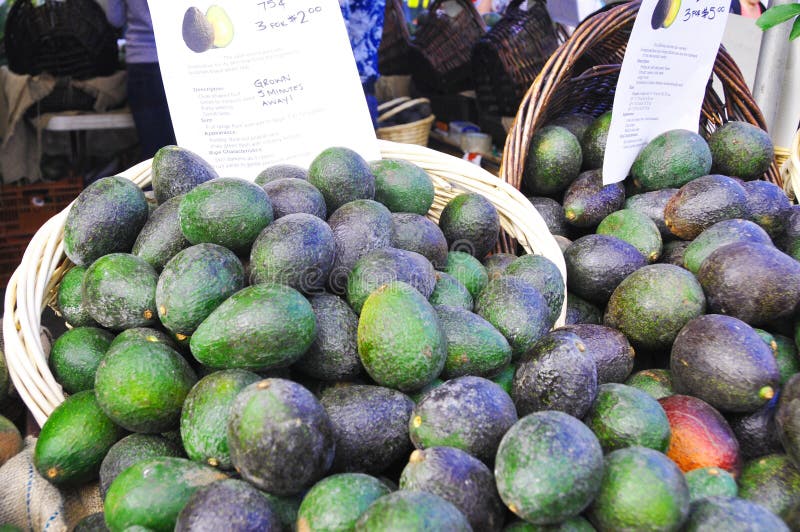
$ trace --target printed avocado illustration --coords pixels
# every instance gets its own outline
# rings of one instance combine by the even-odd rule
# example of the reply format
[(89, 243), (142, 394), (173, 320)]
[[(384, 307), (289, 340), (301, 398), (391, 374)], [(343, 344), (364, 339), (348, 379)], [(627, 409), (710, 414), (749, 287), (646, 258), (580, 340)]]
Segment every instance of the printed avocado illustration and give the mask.
[(661, 28), (668, 28), (676, 20), (681, 4), (681, 0), (659, 0), (654, 10), (651, 20), (651, 25), (654, 30)]
[(217, 5), (211, 5), (206, 12), (206, 18), (211, 24), (213, 28), (213, 45), (217, 48), (222, 48), (228, 46), (233, 39), (234, 32), (233, 25), (230, 18), (223, 8)]
[(182, 34), (184, 41), (189, 49), (197, 53), (201, 53), (211, 49), (214, 44), (215, 38), (213, 25), (199, 9), (195, 7), (190, 7), (185, 13), (182, 26)]

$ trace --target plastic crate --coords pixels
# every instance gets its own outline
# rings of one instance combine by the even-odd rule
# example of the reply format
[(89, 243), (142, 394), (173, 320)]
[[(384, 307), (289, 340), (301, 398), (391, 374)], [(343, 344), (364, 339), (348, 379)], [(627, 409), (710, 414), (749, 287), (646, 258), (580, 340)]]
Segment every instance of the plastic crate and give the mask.
[(45, 222), (63, 210), (79, 195), (83, 188), (82, 177), (71, 177), (52, 182), (42, 182), (30, 185), (7, 184), (0, 186), (0, 286), (5, 287), (11, 275), (19, 264), (30, 239)]

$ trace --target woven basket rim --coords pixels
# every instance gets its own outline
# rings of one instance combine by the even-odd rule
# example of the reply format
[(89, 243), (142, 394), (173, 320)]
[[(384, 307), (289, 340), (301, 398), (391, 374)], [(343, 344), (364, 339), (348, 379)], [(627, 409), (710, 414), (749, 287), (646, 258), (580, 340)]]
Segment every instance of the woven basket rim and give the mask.
[[(58, 283), (71, 265), (65, 258), (63, 250), (63, 231), (70, 205), (47, 221), (33, 237), (26, 250), (21, 263), (10, 279), (5, 293), (4, 316), (2, 323), (6, 357), (11, 378), (16, 389), (36, 421), (41, 427), (56, 406), (64, 400), (64, 393), (50, 371), (40, 339), (41, 315), (45, 306), (54, 300)], [(446, 203), (458, 194), (468, 191), (483, 193), (497, 208), (503, 229), (514, 237), (528, 253), (541, 254), (553, 261), (561, 271), (566, 291), (566, 268), (563, 256), (555, 239), (550, 233), (544, 220), (529, 201), (516, 189), (475, 164), (422, 146), (378, 140), (382, 158), (407, 160), (419, 165), (431, 175), (436, 191), (436, 196), (428, 217), (436, 222)], [(130, 179), (142, 188), (150, 183), (151, 160), (147, 160), (119, 174)], [(566, 315), (566, 300), (555, 326), (563, 325)]]

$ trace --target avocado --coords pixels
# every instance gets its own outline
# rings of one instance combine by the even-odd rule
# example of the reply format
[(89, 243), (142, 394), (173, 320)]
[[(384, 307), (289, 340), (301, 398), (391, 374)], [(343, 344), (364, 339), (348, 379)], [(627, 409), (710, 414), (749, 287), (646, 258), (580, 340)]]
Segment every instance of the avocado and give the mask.
[(325, 200), (328, 213), (333, 213), (342, 206), (355, 200), (373, 200), (375, 196), (375, 177), (368, 163), (357, 153), (349, 148), (339, 147), (331, 147), (324, 150), (313, 159), (308, 169), (308, 181), (321, 192)]
[(670, 444), (666, 454), (685, 472), (704, 467), (719, 467), (738, 477), (741, 466), (741, 458), (738, 443), (729, 425), (719, 412), (703, 400), (688, 395), (675, 394), (658, 400), (670, 421), (671, 436)]
[(370, 200), (357, 200), (346, 204), (329, 216), (328, 223), (334, 234), (335, 250), (334, 265), (328, 280), (328, 286), (334, 294), (341, 295), (345, 293), (347, 285), (347, 277), (358, 259), (373, 250), (387, 247), (391, 244), (392, 224), (392, 217), (390, 211), (380, 203)]
[(600, 530), (646, 529), (651, 530), (678, 530), (689, 515), (690, 497), (688, 486), (681, 470), (661, 452), (643, 447), (627, 447), (606, 455), (600, 490), (588, 511), (589, 520)]
[(124, 330), (118, 334), (112, 341), (109, 347), (109, 350), (117, 347), (121, 344), (129, 342), (158, 342), (164, 344), (177, 351), (179, 347), (173, 338), (161, 330), (144, 327), (138, 327)]
[(506, 267), (505, 275), (520, 277), (532, 285), (544, 296), (550, 311), (550, 322), (555, 323), (561, 312), (566, 294), (565, 281), (557, 265), (545, 256), (531, 254), (527, 254), (519, 257)]
[(451, 251), (460, 251), (468, 253), (479, 260), (483, 259), (495, 246), (499, 237), (500, 225), (499, 215), (495, 206), (480, 193), (463, 193), (456, 196), (449, 201), (442, 211), (439, 220), (439, 226), (445, 236)]
[(112, 253), (98, 259), (90, 265), (84, 275), (82, 294), (84, 306), (95, 321), (105, 328), (120, 330), (136, 327), (146, 327), (157, 323), (155, 295), (158, 275), (149, 264), (137, 256), (125, 253)]
[(798, 356), (798, 351), (793, 339), (783, 335), (777, 334), (773, 336), (777, 346), (775, 355), (779, 373), (779, 383), (781, 387), (796, 373), (800, 372), (800, 359)]
[(597, 396), (586, 415), (584, 422), (595, 433), (605, 453), (628, 447), (637, 446), (650, 448), (663, 453), (667, 450), (671, 435), (669, 422), (663, 409), (656, 399), (645, 392), (634, 387), (616, 383), (599, 385)]
[(467, 517), (452, 504), (439, 496), (425, 491), (411, 491), (399, 490), (383, 496), (373, 502), (357, 521), (354, 530), (358, 532), (365, 532), (373, 530), (413, 530), (421, 532), (433, 532), (443, 530), (451, 532), (467, 532), (472, 530)]
[(544, 220), (551, 234), (568, 237), (572, 232), (566, 221), (564, 207), (557, 201), (551, 198), (545, 197), (529, 196), (527, 198)]
[(737, 414), (728, 414), (726, 418), (738, 441), (741, 455), (744, 460), (750, 460), (767, 454), (783, 452), (783, 448), (780, 441), (775, 421), (775, 413), (779, 396), (777, 394), (773, 399), (753, 413)]
[(514, 361), (518, 359), (534, 345), (553, 325), (550, 308), (541, 292), (523, 278), (514, 276), (505, 276), (489, 282), (475, 302), (475, 313), (484, 318), (505, 336), (511, 346)]
[(448, 379), (466, 375), (473, 375), (490, 378), (509, 364), (512, 356), (511, 348), (504, 336), (487, 321), (478, 315), (459, 307), (435, 306), (435, 310), (440, 324), (447, 338), (447, 358), (441, 374), (441, 378)]
[(666, 205), (664, 213), (666, 225), (673, 234), (685, 240), (690, 240), (695, 238), (706, 229), (720, 221), (739, 218), (748, 218), (749, 210), (746, 190), (734, 179), (722, 175), (712, 174), (697, 178), (682, 186)]
[(369, 252), (356, 262), (348, 278), (346, 297), (348, 302), (356, 313), (360, 314), (366, 300), (375, 290), (392, 281), (402, 281), (414, 288), (426, 299), (431, 295), (436, 284), (435, 271), (431, 263), (423, 256), (416, 252), (387, 247)]
[(598, 391), (596, 364), (579, 337), (574, 333), (564, 330), (556, 330), (548, 333), (538, 341), (519, 359), (514, 377), (511, 395), (519, 415), (523, 416), (533, 412), (544, 410), (555, 410), (564, 412), (581, 419), (586, 413), (594, 401)]
[(280, 496), (296, 494), (311, 486), (327, 472), (333, 462), (335, 445), (332, 424), (324, 408), (310, 392), (298, 384), (285, 379), (269, 378), (250, 384), (237, 395), (231, 407), (228, 423), (228, 443), (233, 464), (244, 480), (269, 493)]
[(455, 447), (473, 455), (487, 464), (492, 464), (501, 438), (518, 419), (516, 410), (511, 399), (505, 391), (493, 382), (480, 377), (466, 376), (449, 380), (431, 390), (420, 399), (414, 408), (409, 421), (409, 434), (414, 446), (419, 449), (441, 446)]
[(601, 446), (592, 431), (578, 420), (562, 412), (554, 411), (542, 411), (525, 416), (512, 426), (503, 437), (498, 449), (494, 473), (498, 490), (503, 501), (513, 513), (529, 522), (541, 525), (556, 524), (579, 514), (591, 503), (600, 488), (603, 471), (603, 456)]
[(361, 361), (367, 372), (376, 383), (405, 392), (416, 391), (438, 376), (444, 366), (447, 354), (446, 336), (439, 323), (433, 308), (421, 294), (410, 285), (400, 281), (392, 281), (372, 292), (364, 303), (358, 325), (358, 350)]
[(690, 241), (675, 240), (664, 243), (661, 259), (659, 259), (659, 263), (670, 264), (681, 267), (685, 267), (684, 260), (684, 255), (690, 244)]
[(466, 287), (473, 299), (476, 299), (486, 286), (489, 280), (487, 270), (480, 261), (468, 253), (461, 251), (450, 251), (447, 256), (447, 261), (445, 266), (442, 271), (449, 274)]
[(621, 383), (625, 381), (631, 373), (634, 363), (635, 352), (625, 336), (616, 329), (596, 324), (574, 324), (563, 327), (562, 329), (575, 333), (580, 339), (586, 348), (586, 352), (594, 359), (597, 371), (597, 379), (598, 385), (613, 382)]
[(675, 21), (680, 10), (680, 0), (659, 0), (656, 5), (651, 18), (651, 26), (653, 30), (661, 28), (668, 28)]
[(425, 216), (430, 209), (434, 201), (435, 191), (432, 179), (424, 169), (409, 161), (388, 159), (369, 162), (370, 169), (375, 177), (375, 200), (383, 204), (393, 213), (412, 213)]
[(790, 210), (785, 222), (784, 231), (775, 241), (776, 245), (783, 251), (797, 260), (800, 260), (800, 205), (793, 205)]
[(178, 515), (174, 530), (178, 532), (185, 532), (199, 530), (225, 530), (233, 532), (245, 532), (255, 530), (276, 531), (280, 530), (281, 524), (279, 517), (267, 498), (258, 489), (244, 481), (230, 478), (213, 482), (198, 489), (194, 492)]
[(266, 168), (257, 175), (254, 181), (257, 184), (263, 186), (269, 182), (281, 179), (287, 179), (292, 178), (297, 179), (308, 180), (308, 173), (307, 169), (296, 165), (288, 164), (275, 164)]
[(433, 291), (427, 300), (434, 306), (442, 305), (462, 308), (471, 312), (473, 308), (473, 299), (470, 293), (464, 285), (452, 276), (446, 273), (437, 271), (435, 273), (436, 283)]
[(777, 428), (777, 432), (784, 449), (794, 462), (795, 466), (800, 467), (800, 415), (798, 415), (798, 409), (800, 409), (800, 374), (795, 374), (782, 388), (774, 418)]
[[(108, 532), (109, 530), (105, 523), (105, 514), (101, 511), (86, 516), (77, 522), (71, 532)], [(3, 530), (1, 526), (0, 530)]]
[(565, 321), (567, 325), (588, 323), (593, 324), (600, 324), (602, 320), (602, 312), (598, 307), (591, 303), (568, 291), (566, 296), (567, 304), (567, 312)]
[(665, 224), (664, 215), (664, 209), (671, 198), (680, 190), (676, 188), (666, 188), (662, 189), (638, 194), (626, 198), (625, 202), (623, 207), (643, 214), (649, 218), (656, 224), (663, 239), (674, 237)]
[(328, 477), (316, 483), (307, 493), (303, 499), (297, 514), (297, 532), (308, 532), (318, 530), (353, 530), (357, 520), (375, 500), (390, 493), (390, 489), (377, 478), (361, 473), (343, 473)]
[(287, 286), (266, 283), (249, 286), (235, 293), (216, 308), (196, 329), (190, 340), (191, 353), (199, 361), (209, 367), (217, 369), (241, 368), (255, 370), (263, 370), (290, 365), (300, 358), (308, 349), (316, 336), (316, 320), (310, 303), (297, 291)]
[(323, 220), (327, 220), (327, 210), (324, 198), (319, 190), (305, 179), (291, 178), (284, 178), (271, 181), (262, 185), (270, 200), (273, 210), (273, 215), (275, 220), (289, 214), (302, 213), (310, 214)]
[(692, 503), (689, 515), (682, 530), (689, 532), (695, 532), (721, 530), (733, 532), (757, 532), (761, 531), (788, 532), (789, 528), (779, 517), (760, 505), (737, 497), (714, 496), (701, 499)]
[(586, 129), (580, 139), (583, 162), (582, 169), (597, 169), (602, 168), (608, 133), (611, 121), (611, 110), (602, 114), (593, 121)]
[(704, 260), (714, 251), (722, 246), (736, 242), (747, 241), (771, 246), (771, 240), (766, 231), (753, 222), (745, 219), (730, 219), (718, 222), (707, 228), (688, 244), (683, 257), (683, 265), (691, 272), (697, 274)]
[(632, 273), (647, 265), (647, 259), (632, 245), (614, 236), (591, 234), (575, 240), (564, 252), (567, 274), (567, 285), (570, 292), (595, 304), (605, 305), (618, 285)]
[(416, 252), (424, 256), (433, 264), (434, 268), (444, 268), (447, 262), (448, 247), (446, 238), (439, 227), (429, 219), (415, 213), (392, 213), (392, 225), (391, 246), (399, 249)]
[(635, 347), (640, 346), (646, 349), (668, 348), (686, 323), (705, 312), (706, 302), (702, 288), (693, 275), (685, 269), (676, 266), (664, 264), (652, 264), (639, 269), (628, 276), (619, 284), (610, 297), (604, 317), (604, 325), (619, 329)]
[(707, 296), (709, 309), (713, 312), (734, 316), (751, 325), (760, 325), (791, 314), (800, 300), (800, 263), (772, 246), (746, 241), (722, 246), (710, 254), (700, 267), (697, 277)]
[(800, 472), (787, 455), (781, 453), (759, 457), (745, 464), (739, 478), (739, 497), (761, 505), (780, 517), (784, 518), (792, 508), (800, 504)]
[(261, 379), (258, 375), (249, 371), (238, 369), (213, 372), (199, 380), (188, 393), (183, 404), (180, 420), (181, 439), (187, 455), (192, 460), (223, 469), (232, 469), (227, 439), (227, 423), (232, 402), (240, 390)]
[(400, 490), (422, 491), (438, 495), (458, 508), (467, 518), (473, 530), (490, 531), (500, 531), (505, 515), (505, 508), (497, 492), (493, 474), (486, 465), (476, 458), (459, 449), (450, 447), (433, 447), (423, 450), (414, 450), (400, 476)]
[(591, 228), (596, 226), (609, 214), (622, 208), (625, 200), (625, 193), (624, 186), (620, 183), (615, 183), (604, 185), (602, 181), (602, 171), (598, 169), (581, 173), (565, 190), (562, 203), (564, 208), (565, 218), (570, 225), (581, 228)]
[(760, 180), (744, 182), (742, 186), (746, 193), (749, 218), (763, 228), (773, 238), (780, 236), (784, 231), (786, 222), (792, 210), (792, 204), (783, 189), (771, 182)]
[(163, 432), (177, 427), (184, 399), (197, 380), (195, 373), (183, 357), (171, 348), (159, 342), (126, 342), (108, 350), (97, 369), (95, 377), (95, 393), (100, 407), (114, 422), (131, 431), (146, 433)]
[(709, 174), (712, 163), (712, 155), (706, 142), (699, 134), (686, 130), (676, 129), (662, 133), (651, 140), (638, 154), (630, 170), (634, 186), (638, 189), (645, 192), (666, 188), (675, 188), (680, 187), (696, 178)]
[(223, 48), (230, 44), (233, 38), (234, 32), (232, 21), (223, 8), (218, 5), (211, 5), (206, 11), (205, 17), (211, 23), (213, 30), (213, 48)]
[(212, 24), (198, 8), (194, 7), (189, 7), (184, 15), (182, 26), (182, 37), (187, 47), (195, 53), (202, 53), (212, 48), (214, 43), (214, 28)]
[(158, 434), (145, 434), (133, 433), (121, 439), (112, 445), (103, 459), (99, 471), (99, 487), (101, 496), (105, 498), (112, 482), (122, 471), (139, 462), (157, 457), (185, 457), (184, 453), (179, 443), (173, 442)]
[(490, 378), (491, 381), (497, 384), (510, 396), (513, 385), (513, 378), (517, 367), (513, 364), (509, 364), (494, 376)]
[(707, 314), (690, 320), (681, 330), (675, 339), (671, 351), (670, 368), (676, 392), (699, 397), (722, 412), (753, 412), (773, 398), (779, 385), (779, 375), (776, 360), (769, 348), (749, 325), (734, 317), (716, 314)]
[(661, 369), (655, 368), (653, 369), (646, 369), (635, 373), (625, 381), (625, 384), (640, 389), (644, 391), (656, 399), (660, 399), (674, 394), (671, 372), (666, 369)]
[(82, 288), (86, 267), (78, 266), (74, 266), (65, 273), (61, 280), (58, 287), (56, 303), (58, 310), (66, 323), (73, 327), (96, 327), (98, 324), (90, 315), (83, 301)]
[(179, 217), (182, 234), (193, 244), (212, 243), (226, 247), (238, 254), (245, 254), (264, 228), (273, 221), (273, 211), (269, 198), (263, 188), (243, 179), (235, 178), (219, 178), (198, 185), (184, 195), (179, 206)]
[[(183, 147), (172, 145), (168, 145), (159, 149), (154, 155), (152, 163), (152, 184), (157, 203), (162, 204), (173, 197), (185, 194), (200, 184), (220, 177), (212, 166), (199, 155)], [(198, 10), (198, 15), (202, 14)]]
[(70, 206), (64, 224), (64, 252), (75, 265), (87, 267), (100, 257), (116, 252), (125, 253), (130, 251), (140, 231), (147, 221), (149, 210), (144, 194), (140, 188), (128, 179), (120, 176), (113, 176), (101, 178), (87, 186)]
[(172, 333), (190, 337), (203, 320), (226, 299), (243, 288), (245, 283), (243, 266), (235, 254), (228, 249), (216, 244), (207, 243), (191, 246), (177, 253), (164, 267), (158, 279), (155, 295), (159, 320)]
[(0, 467), (11, 458), (23, 450), (23, 440), (19, 429), (8, 419), (0, 414)]
[(662, 250), (662, 238), (657, 226), (650, 218), (639, 212), (629, 209), (621, 209), (610, 214), (604, 218), (596, 228), (596, 233), (614, 236), (633, 245), (651, 264), (660, 257)]
[(112, 445), (124, 435), (124, 431), (118, 426), (102, 411), (94, 394), (90, 389), (73, 394), (55, 408), (42, 427), (33, 452), (33, 464), (40, 475), (54, 485), (80, 485), (97, 478), (102, 460)]
[(406, 395), (396, 390), (373, 385), (351, 385), (347, 386), (327, 388), (321, 395), (320, 402), (325, 409), (331, 422), (336, 448), (332, 470), (343, 472), (359, 472), (377, 475), (384, 471), (388, 466), (407, 454), (410, 448), (408, 422), (413, 406), (413, 401)]
[(563, 114), (558, 116), (547, 123), (547, 125), (558, 126), (565, 128), (573, 134), (576, 138), (580, 140), (585, 132), (595, 119), (593, 116), (587, 113), (579, 112), (573, 112), (575, 113)]
[(310, 294), (322, 293), (334, 263), (335, 251), (334, 234), (325, 221), (313, 215), (305, 213), (295, 213), (286, 215), (267, 226), (257, 237), (250, 252), (250, 279), (252, 284), (265, 283), (274, 283), (288, 286), (303, 293)]
[(104, 508), (107, 526), (112, 530), (126, 530), (136, 525), (155, 531), (173, 531), (180, 512), (184, 508), (193, 494), (202, 487), (227, 477), (226, 475), (213, 468), (180, 457), (155, 457), (137, 463), (121, 472), (110, 485), (105, 499)]
[(314, 378), (333, 382), (356, 378), (363, 372), (357, 349), (357, 337), (358, 317), (344, 300), (331, 294), (319, 294), (308, 299), (316, 316), (317, 332), (316, 338), (304, 355), (294, 364), (294, 368)]
[(712, 170), (716, 173), (737, 177), (747, 181), (758, 179), (768, 170), (774, 158), (774, 148), (769, 134), (757, 126), (741, 121), (729, 121), (716, 129), (708, 138), (708, 145), (710, 149), (713, 161)]
[(191, 245), (181, 231), (179, 219), (179, 206), (183, 196), (179, 195), (171, 198), (157, 207), (140, 231), (132, 247), (131, 253), (143, 259), (157, 271), (161, 271), (166, 263), (180, 251)]
[(703, 498), (717, 496), (732, 497), (736, 497), (738, 492), (738, 487), (735, 479), (728, 471), (714, 467), (707, 467), (692, 470), (684, 474), (689, 489), (690, 499), (692, 503)]
[(102, 358), (108, 349), (114, 337), (112, 333), (96, 327), (78, 327), (65, 331), (52, 345), (49, 361), (54, 376), (67, 393), (73, 393), (94, 388), (94, 378), (95, 372)]
[(543, 127), (534, 133), (531, 137), (522, 178), (522, 184), (529, 192), (539, 195), (553, 195), (562, 191), (577, 177), (581, 170), (582, 158), (581, 144), (574, 134), (565, 128), (551, 125)]

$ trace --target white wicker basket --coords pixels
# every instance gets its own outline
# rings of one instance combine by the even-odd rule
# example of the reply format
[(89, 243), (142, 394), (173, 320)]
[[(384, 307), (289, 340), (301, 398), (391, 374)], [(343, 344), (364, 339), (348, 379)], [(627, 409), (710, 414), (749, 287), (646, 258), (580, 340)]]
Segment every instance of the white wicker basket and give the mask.
[[(5, 349), (10, 375), (17, 390), (39, 425), (43, 424), (54, 408), (64, 400), (62, 388), (54, 378), (49, 368), (39, 335), (42, 311), (47, 304), (52, 301), (63, 273), (71, 266), (63, 252), (63, 233), (68, 207), (43, 225), (30, 242), (20, 265), (10, 279), (5, 295), (3, 329)], [(465, 191), (480, 192), (497, 207), (503, 229), (520, 243), (527, 252), (543, 255), (556, 263), (566, 281), (566, 271), (563, 256), (555, 239), (551, 236), (543, 219), (526, 198), (516, 189), (472, 163), (418, 145), (379, 141), (382, 158), (409, 160), (424, 168), (434, 179), (436, 195), (429, 217), (437, 222), (442, 209), (451, 198)], [(151, 161), (146, 161), (120, 174), (143, 188), (151, 181)], [(556, 325), (563, 325), (566, 313), (566, 302)]]

